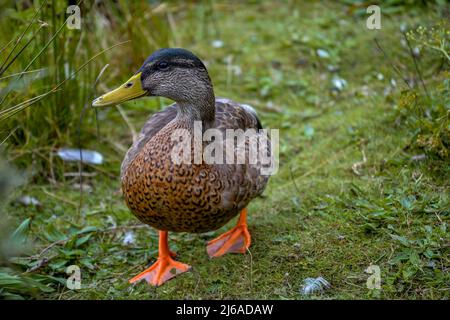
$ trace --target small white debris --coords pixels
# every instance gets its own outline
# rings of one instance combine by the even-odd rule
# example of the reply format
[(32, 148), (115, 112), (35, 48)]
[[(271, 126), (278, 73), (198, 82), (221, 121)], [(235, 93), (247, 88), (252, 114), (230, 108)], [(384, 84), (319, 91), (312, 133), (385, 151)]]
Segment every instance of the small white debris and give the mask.
[(308, 138), (312, 138), (314, 135), (315, 131), (314, 127), (313, 127), (310, 125), (306, 125), (304, 129), (304, 135)]
[(223, 58), (223, 62), (229, 66), (231, 66), (233, 61), (233, 57), (232, 55), (228, 55)]
[(276, 105), (270, 100), (266, 103), (265, 108), (266, 110), (272, 112), (276, 112), (280, 113), (283, 112), (282, 108)]
[(306, 35), (304, 35), (303, 37), (302, 35), (301, 41), (304, 43), (308, 43), (310, 41), (310, 37)]
[(377, 73), (376, 78), (377, 76), (377, 79), (381, 81), (384, 80), (384, 75), (381, 73)]
[(388, 86), (384, 88), (383, 93), (384, 96), (388, 96), (391, 95), (392, 91), (393, 91), (391, 86)]
[(415, 57), (419, 57), (420, 55), (420, 48), (418, 47), (414, 47), (412, 51), (412, 52)]
[(316, 292), (322, 292), (327, 289), (331, 286), (329, 282), (322, 277), (319, 277), (315, 278), (307, 278), (302, 282), (304, 283), (301, 290), (302, 294), (307, 295), (309, 295)]
[(400, 30), (403, 34), (404, 33), (407, 31), (407, 25), (404, 23), (403, 22), (400, 26)]
[(367, 96), (366, 97), (371, 95), (371, 91), (369, 87), (370, 86), (364, 85), (361, 88), (360, 92), (363, 96)]
[(339, 71), (339, 67), (334, 65), (327, 65), (327, 70), (332, 73), (337, 72)]
[(91, 187), (89, 184), (84, 183), (80, 185), (79, 183), (74, 183), (72, 186), (73, 189), (80, 190), (80, 187), (84, 193), (85, 192), (89, 193), (93, 191), (92, 185)]
[(392, 78), (390, 81), (390, 83), (392, 87), (396, 87), (397, 85), (397, 84), (396, 80)]
[(242, 74), (242, 70), (240, 66), (238, 65), (233, 65), (232, 68), (233, 72), (235, 76), (240, 76)]
[(17, 202), (25, 206), (39, 206), (42, 204), (36, 198), (31, 196), (26, 195), (17, 199)]
[(419, 155), (415, 155), (411, 157), (411, 160), (414, 161), (422, 161), (426, 159), (428, 157), (424, 154), (417, 154)]
[(317, 52), (317, 55), (321, 58), (326, 59), (330, 57), (330, 55), (327, 50), (321, 49), (317, 49), (316, 54)]
[(222, 48), (224, 46), (224, 42), (222, 40), (216, 39), (217, 40), (213, 40), (211, 43), (212, 47), (217, 48)]
[(347, 85), (347, 81), (344, 79), (337, 76), (334, 76), (332, 80), (333, 89), (337, 90), (338, 91), (342, 91)]
[(107, 224), (111, 225), (112, 228), (116, 228), (117, 226), (117, 224), (114, 218), (115, 217), (113, 217), (110, 215), (108, 215), (106, 221)]
[(103, 163), (103, 156), (99, 152), (91, 150), (87, 150), (81, 149), (81, 153), (79, 149), (75, 149), (63, 148), (58, 150), (57, 154), (62, 160), (67, 161), (81, 161), (81, 159), (83, 163), (95, 164), (98, 165)]
[(68, 78), (69, 76), (69, 71), (70, 73), (69, 69), (69, 65), (70, 64), (66, 63), (65, 62), (64, 67), (65, 78)]
[(135, 241), (135, 237), (133, 232), (131, 231), (127, 231), (129, 232), (126, 232), (122, 243), (124, 244), (122, 245), (129, 245), (134, 243)]

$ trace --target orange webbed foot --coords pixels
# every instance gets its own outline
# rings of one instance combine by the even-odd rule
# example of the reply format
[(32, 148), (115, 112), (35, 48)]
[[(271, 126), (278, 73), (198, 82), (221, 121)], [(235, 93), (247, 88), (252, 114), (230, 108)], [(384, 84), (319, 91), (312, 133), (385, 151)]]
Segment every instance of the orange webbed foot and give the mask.
[(246, 209), (243, 209), (237, 225), (232, 229), (216, 238), (208, 242), (207, 247), (207, 253), (211, 258), (215, 257), (219, 257), (227, 253), (245, 253), (250, 246), (251, 242), (251, 237), (247, 227), (246, 218)]
[(130, 283), (134, 283), (143, 279), (145, 279), (149, 285), (159, 286), (178, 275), (187, 271), (191, 268), (189, 265), (173, 260), (169, 255), (165, 257), (159, 257), (157, 261), (151, 266), (147, 269), (136, 276), (129, 280)]
[(157, 261), (151, 266), (147, 269), (136, 276), (129, 280), (130, 283), (134, 283), (143, 279), (145, 279), (149, 285), (159, 286), (178, 275), (187, 271), (191, 268), (189, 265), (171, 259), (177, 255), (169, 249), (168, 244), (168, 235), (167, 231), (160, 231), (159, 244), (159, 256)]

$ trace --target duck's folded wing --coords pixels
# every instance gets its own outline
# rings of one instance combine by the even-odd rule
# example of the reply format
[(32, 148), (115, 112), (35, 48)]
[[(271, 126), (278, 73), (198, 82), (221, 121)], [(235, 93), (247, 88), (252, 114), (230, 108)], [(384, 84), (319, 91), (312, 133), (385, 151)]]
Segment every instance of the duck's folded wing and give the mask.
[[(261, 158), (258, 153), (262, 146), (261, 143), (265, 144), (267, 152), (270, 153), (270, 142), (264, 133), (258, 131), (263, 128), (255, 110), (251, 106), (239, 103), (226, 99), (219, 99), (216, 102), (216, 127), (222, 129), (241, 129), (245, 131), (249, 129), (253, 129), (255, 133), (254, 140), (246, 139), (243, 145), (235, 144), (235, 138), (225, 138), (224, 143), (223, 150), (226, 150), (230, 144), (234, 147), (234, 156), (235, 162), (243, 153), (246, 161), (242, 164), (228, 164), (218, 165), (217, 167), (221, 175), (225, 186), (221, 196), (222, 200), (222, 206), (239, 210), (243, 209), (254, 198), (263, 193), (268, 181), (270, 175), (264, 174), (264, 167), (271, 166), (261, 162)], [(251, 152), (258, 155), (256, 159), (250, 159)]]
[(223, 98), (216, 98), (216, 127), (220, 129), (243, 129), (241, 130), (253, 129), (258, 130), (263, 128), (260, 121), (255, 110), (250, 105), (238, 103), (229, 99)]

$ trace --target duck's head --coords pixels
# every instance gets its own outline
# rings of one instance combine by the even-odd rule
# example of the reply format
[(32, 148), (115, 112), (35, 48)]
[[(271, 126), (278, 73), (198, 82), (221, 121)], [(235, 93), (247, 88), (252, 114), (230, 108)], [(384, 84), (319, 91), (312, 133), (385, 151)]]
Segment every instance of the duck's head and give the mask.
[(168, 48), (158, 50), (148, 57), (140, 68), (131, 78), (118, 88), (103, 95), (93, 101), (92, 106), (98, 107), (114, 105), (144, 96), (156, 96), (165, 97), (173, 100), (182, 105), (194, 104), (200, 100), (214, 97), (211, 81), (206, 68), (200, 59), (191, 52), (187, 50), (179, 48)]

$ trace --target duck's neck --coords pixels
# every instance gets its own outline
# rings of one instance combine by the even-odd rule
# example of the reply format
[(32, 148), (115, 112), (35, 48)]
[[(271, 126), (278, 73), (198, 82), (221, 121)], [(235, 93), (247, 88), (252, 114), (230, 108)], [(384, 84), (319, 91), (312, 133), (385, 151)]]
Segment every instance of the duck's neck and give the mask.
[(206, 130), (213, 127), (215, 122), (215, 97), (212, 85), (210, 83), (208, 86), (204, 86), (200, 88), (194, 88), (190, 97), (181, 101), (177, 101), (178, 109), (178, 113), (175, 121), (182, 123), (184, 127), (193, 128), (195, 121), (201, 121), (203, 130)]

